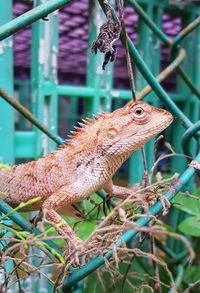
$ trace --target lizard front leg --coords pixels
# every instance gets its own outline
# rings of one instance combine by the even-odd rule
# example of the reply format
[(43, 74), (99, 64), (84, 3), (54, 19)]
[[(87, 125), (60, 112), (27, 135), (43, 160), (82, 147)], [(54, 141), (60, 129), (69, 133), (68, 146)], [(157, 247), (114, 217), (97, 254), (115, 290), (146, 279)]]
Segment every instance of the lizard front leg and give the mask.
[[(134, 192), (134, 190), (133, 189), (129, 187), (125, 187), (114, 185), (112, 180), (111, 180), (107, 182), (105, 186), (104, 184), (103, 190), (104, 188), (105, 192), (109, 194), (110, 196), (119, 198), (124, 200)], [(144, 195), (139, 193), (136, 195), (137, 199), (147, 203), (151, 205), (151, 204), (155, 202), (156, 196), (155, 198), (155, 193), (154, 195), (150, 194), (150, 196), (147, 194)]]
[(83, 249), (83, 241), (79, 238), (78, 238), (73, 230), (56, 211), (58, 209), (66, 205), (69, 205), (75, 201), (79, 200), (83, 197), (77, 190), (76, 186), (72, 184), (68, 186), (64, 186), (56, 192), (50, 196), (47, 200), (44, 201), (42, 208), (44, 215), (46, 220), (54, 225), (58, 233), (62, 235), (67, 239), (69, 247), (78, 250)]
[(112, 180), (108, 181), (103, 187), (104, 191), (114, 197), (115, 197), (122, 199), (126, 199), (132, 192), (133, 194), (133, 190), (131, 188), (127, 187), (123, 187), (115, 185), (114, 185)]

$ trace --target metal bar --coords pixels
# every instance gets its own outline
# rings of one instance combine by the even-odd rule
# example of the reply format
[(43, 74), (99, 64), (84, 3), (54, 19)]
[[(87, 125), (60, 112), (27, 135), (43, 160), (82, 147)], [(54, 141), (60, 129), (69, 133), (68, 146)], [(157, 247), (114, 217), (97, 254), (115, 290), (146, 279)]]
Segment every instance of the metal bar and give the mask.
[[(33, 232), (37, 235), (41, 234), (41, 233), (37, 228), (33, 228), (31, 224), (23, 217), (18, 213), (16, 211), (9, 216), (10, 220), (11, 219), (19, 226), (24, 230), (30, 233), (34, 233)], [(1, 199), (0, 200), (0, 211), (4, 213), (5, 214), (12, 212), (13, 210), (10, 206)], [(61, 254), (62, 252), (59, 247), (55, 245), (52, 241), (48, 240), (43, 241), (46, 242), (50, 247), (54, 249), (59, 253)]]
[[(172, 44), (170, 55), (172, 60), (176, 54), (177, 50), (180, 46), (177, 45), (190, 33), (196, 28), (198, 28), (198, 27), (200, 23), (200, 17), (197, 17), (194, 21), (190, 23), (177, 35)], [(188, 75), (181, 67), (177, 67), (177, 72), (182, 79), (190, 90), (198, 97), (196, 98), (200, 98), (200, 92), (197, 85), (195, 85)], [(187, 39), (187, 44), (186, 42), (187, 48), (186, 52), (187, 51), (189, 55), (187, 61), (189, 58), (190, 62), (187, 65), (187, 71), (189, 70), (190, 75), (193, 73), (190, 65), (191, 59), (192, 58), (198, 62), (198, 57), (191, 52), (190, 48), (194, 48), (194, 45), (197, 49), (198, 47), (198, 34), (197, 36), (195, 44), (192, 44), (193, 37), (189, 39)], [(183, 19), (187, 23), (191, 21), (191, 17), (188, 16)], [(198, 49), (194, 51), (197, 53)], [(196, 66), (196, 61), (195, 64)]]
[(16, 131), (14, 136), (15, 146), (15, 152), (14, 154), (15, 158), (34, 158), (34, 149), (36, 134), (34, 131)]
[(190, 145), (190, 141), (194, 135), (195, 134), (200, 130), (200, 121), (197, 121), (195, 124), (188, 129), (187, 130), (184, 134), (182, 138), (182, 146), (185, 153), (186, 154), (190, 155), (191, 157), (191, 154), (189, 150)]
[[(13, 137), (14, 129), (14, 110), (4, 101), (0, 99), (0, 107), (1, 111), (0, 120), (0, 141), (4, 141), (6, 137), (7, 148), (2, 142), (0, 145), (0, 162), (4, 162), (6, 164), (14, 164), (14, 135)], [(8, 91), (10, 95), (13, 95), (13, 43), (12, 36), (6, 40), (0, 43), (0, 87), (3, 86)], [(4, 4), (4, 12), (0, 16), (0, 27), (6, 22), (12, 18), (12, 0), (7, 0)]]
[(127, 0), (127, 4), (128, 2), (142, 18), (143, 20), (152, 30), (159, 38), (161, 40), (170, 46), (171, 46), (172, 42), (159, 28), (148, 16), (140, 5), (134, 0)]
[[(184, 49), (180, 49), (177, 56), (172, 63), (163, 70), (156, 78), (156, 80), (160, 83), (168, 77), (183, 61), (186, 55), (185, 51)], [(144, 88), (143, 88), (141, 92), (137, 94), (136, 99), (139, 100), (143, 99), (146, 96), (152, 91), (152, 88), (148, 85)]]
[[(153, 34), (151, 29), (143, 22), (141, 18), (139, 18), (138, 27), (138, 33), (139, 37), (138, 40), (137, 49), (143, 57), (147, 64), (152, 69), (152, 59), (154, 58), (150, 58), (150, 52), (149, 47), (153, 45), (152, 38)], [(140, 150), (139, 150), (130, 157), (129, 164), (129, 182), (131, 186), (140, 181), (143, 175), (144, 171), (144, 166), (142, 163), (142, 154)], [(146, 87), (146, 81), (143, 76), (140, 72), (136, 66), (134, 72), (135, 86), (138, 91), (142, 90), (145, 85)], [(149, 153), (148, 158), (146, 155), (146, 164), (147, 166), (151, 165), (151, 161), (153, 160), (153, 151), (149, 151), (152, 147), (153, 141), (154, 139), (150, 140), (144, 147), (145, 154)], [(145, 6), (146, 11), (149, 15), (151, 18), (153, 15), (153, 9), (152, 2)], [(123, 38), (124, 46), (128, 52), (128, 44), (127, 40)], [(135, 166), (138, 166), (136, 173), (135, 171)], [(124, 31), (122, 28), (122, 34), (124, 35)], [(136, 99), (137, 101), (137, 94)], [(145, 41), (148, 40), (148, 42)]]
[(21, 105), (18, 101), (14, 99), (10, 96), (1, 88), (0, 89), (0, 96), (19, 112), (28, 120), (39, 129), (44, 133), (50, 138), (58, 144), (63, 144), (64, 142), (64, 140), (60, 137), (59, 136), (54, 134), (51, 132), (33, 116), (29, 110), (25, 107)]
[(168, 293), (172, 293), (176, 290), (177, 290), (182, 281), (184, 274), (184, 269), (183, 265), (179, 265), (177, 271), (177, 275), (175, 280), (174, 281), (175, 288), (174, 286), (172, 290), (172, 288), (170, 289), (169, 289)]
[[(57, 67), (58, 37), (58, 14), (55, 12), (49, 15), (49, 21), (42, 21), (34, 23), (32, 27), (32, 46), (31, 51), (32, 55), (31, 72), (31, 98), (33, 115), (41, 122), (45, 125), (46, 129), (51, 129), (51, 134), (55, 137), (57, 130), (57, 103), (57, 92), (56, 88), (57, 80)], [(35, 127), (34, 129), (36, 133), (35, 150), (35, 157), (38, 157), (42, 149), (47, 153), (55, 149), (56, 145), (51, 141)], [(44, 1), (37, 0), (34, 5), (40, 5)], [(57, 135), (57, 139), (56, 142), (63, 143)], [(49, 1), (45, 1), (46, 5)]]
[[(77, 284), (76, 282), (76, 285), (74, 286), (73, 293), (82, 293), (84, 289), (84, 283), (82, 279), (81, 282), (80, 280)], [(62, 292), (65, 293), (65, 291)]]
[(200, 25), (200, 16), (198, 17), (192, 22), (187, 26), (177, 35), (173, 41), (172, 46), (172, 48), (176, 48), (179, 43), (192, 31), (199, 25)]
[[(82, 86), (64, 85), (58, 85), (57, 88), (57, 92), (59, 96), (81, 97), (87, 98), (89, 99), (94, 97), (95, 93), (95, 88), (87, 86)], [(131, 98), (131, 94), (130, 90), (120, 89), (111, 89), (111, 94), (112, 98), (117, 99), (130, 100)], [(101, 97), (105, 97), (107, 94), (107, 90), (105, 89), (99, 89), (99, 92)]]
[(95, 88), (82, 86), (78, 86), (64, 85), (58, 85), (57, 87), (57, 91), (58, 95), (62, 96), (75, 96), (89, 98), (93, 97), (95, 93)]
[[(51, 129), (51, 133), (54, 137), (57, 132), (57, 105), (58, 107), (56, 85), (57, 81), (57, 67), (58, 37), (58, 14), (56, 11), (48, 15), (48, 21), (37, 21), (32, 26), (31, 67), (31, 107), (33, 114), (37, 119), (39, 121), (45, 125), (46, 129)], [(37, 127), (33, 127), (35, 133), (34, 152), (34, 157), (36, 158), (40, 155), (42, 150), (44, 157), (57, 146), (42, 132)], [(32, 287), (32, 291), (53, 291), (52, 283), (50, 283), (43, 275), (51, 275), (52, 271), (52, 267), (45, 267), (41, 269), (41, 275), (39, 279), (37, 276), (30, 276), (29, 280)], [(45, 256), (43, 251), (36, 247), (31, 247), (30, 255), (34, 254), (41, 258)], [(43, 3), (47, 5), (50, 0), (35, 0), (33, 4), (37, 7)], [(35, 267), (39, 266), (39, 258), (31, 258), (31, 262)], [(30, 219), (36, 216), (38, 212), (35, 211), (30, 213)], [(56, 135), (56, 142), (62, 142)]]
[(194, 93), (200, 100), (200, 92), (193, 82), (188, 76), (185, 72), (181, 67), (179, 67), (175, 70), (177, 70), (177, 72), (180, 76), (185, 82), (189, 88), (190, 88), (192, 93)]
[(52, 0), (47, 2), (46, 2), (32, 9), (16, 18), (5, 24), (0, 27), (0, 41), (15, 33), (21, 29), (29, 25), (43, 17), (44, 17), (54, 11), (71, 2), (71, 0)]
[[(93, 98), (93, 94), (95, 90), (94, 88), (84, 86), (58, 85), (57, 88), (57, 92), (59, 96), (64, 96), (83, 97), (87, 99)], [(185, 53), (184, 49), (181, 49), (178, 54), (175, 60), (159, 74), (156, 78), (158, 82), (162, 82), (165, 78), (169, 76), (172, 72), (183, 60)], [(131, 100), (132, 96), (130, 90), (120, 89), (111, 89), (111, 93), (112, 99), (123, 100)], [(148, 85), (142, 89), (141, 92), (137, 93), (136, 100), (140, 100), (147, 96), (152, 90), (152, 88)], [(185, 95), (181, 94), (173, 93), (169, 93), (169, 96), (175, 101), (184, 101), (186, 97)], [(100, 96), (104, 98), (106, 94), (106, 90), (102, 89), (100, 89)]]
[[(64, 290), (72, 286), (102, 265), (103, 265), (105, 261), (104, 258), (105, 256), (107, 259), (111, 258), (113, 253), (112, 250), (109, 250), (104, 257), (100, 255), (96, 257), (94, 257), (91, 261), (81, 268), (73, 272), (66, 281), (64, 285)], [(193, 176), (195, 171), (193, 167), (189, 167), (169, 189), (166, 195), (166, 196), (170, 202), (174, 196), (183, 188), (192, 177)], [(123, 241), (127, 242), (136, 235), (137, 235), (138, 231), (134, 230), (129, 230), (125, 232), (124, 232), (120, 238), (119, 238), (115, 244), (116, 246), (120, 246), (121, 245)], [(150, 216), (151, 215), (155, 215), (159, 213), (162, 209), (162, 205), (160, 201), (159, 201), (151, 207), (149, 211)], [(144, 216), (136, 221), (136, 224), (140, 227), (144, 226), (148, 224), (150, 220), (150, 217)], [(200, 152), (195, 159), (195, 160), (200, 163)]]
[[(103, 74), (102, 75), (103, 71), (101, 67), (103, 63), (103, 55), (98, 52), (95, 58), (93, 58), (91, 50), (91, 45), (93, 40), (95, 40), (98, 34), (98, 30), (105, 20), (105, 17), (101, 8), (99, 5), (98, 1), (92, 0), (89, 3), (89, 32), (90, 32), (88, 40), (87, 61), (86, 80), (86, 84), (90, 87), (94, 87), (95, 91), (92, 99), (87, 102), (87, 112), (92, 113), (97, 113), (100, 109), (104, 110), (102, 101), (101, 96), (101, 91), (104, 87), (105, 81)], [(110, 85), (110, 79), (108, 74), (108, 79), (107, 81)], [(106, 91), (104, 96), (107, 95)], [(108, 67), (111, 67), (110, 63)]]
[[(14, 110), (4, 101), (0, 99), (0, 107), (1, 111), (0, 118), (0, 162), (8, 164), (14, 164), (14, 135), (13, 137), (14, 129)], [(11, 37), (6, 40), (0, 43), (0, 86), (4, 86), (9, 93), (13, 95), (13, 38)], [(11, 20), (12, 16), (12, 0), (7, 0), (4, 4), (4, 9), (0, 16), (0, 26), (6, 22)], [(9, 259), (5, 264), (5, 268), (7, 273), (11, 273), (13, 269), (13, 262)], [(12, 226), (12, 221), (9, 219), (4, 219), (2, 223), (8, 226)], [(0, 277), (2, 283), (3, 279), (6, 283), (6, 276), (2, 272), (2, 267), (0, 270)], [(9, 238), (13, 236), (11, 232), (0, 231), (4, 233), (4, 237)], [(0, 243), (0, 250), (5, 248), (9, 241), (4, 242)]]
[(156, 239), (155, 240), (156, 246), (160, 249), (171, 258), (174, 259), (176, 259), (177, 256), (176, 253), (175, 253), (167, 246), (161, 242)]

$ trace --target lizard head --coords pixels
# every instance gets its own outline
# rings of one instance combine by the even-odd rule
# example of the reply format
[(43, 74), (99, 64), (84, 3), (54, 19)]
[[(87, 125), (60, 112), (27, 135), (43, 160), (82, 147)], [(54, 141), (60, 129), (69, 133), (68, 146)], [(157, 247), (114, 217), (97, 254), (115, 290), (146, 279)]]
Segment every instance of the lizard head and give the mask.
[(98, 143), (99, 147), (105, 155), (124, 155), (124, 157), (128, 157), (134, 152), (140, 148), (149, 140), (153, 137), (161, 132), (171, 124), (173, 120), (173, 117), (168, 111), (154, 107), (144, 102), (130, 102), (122, 108), (118, 109), (111, 113), (104, 115), (99, 126), (100, 130), (98, 133)]

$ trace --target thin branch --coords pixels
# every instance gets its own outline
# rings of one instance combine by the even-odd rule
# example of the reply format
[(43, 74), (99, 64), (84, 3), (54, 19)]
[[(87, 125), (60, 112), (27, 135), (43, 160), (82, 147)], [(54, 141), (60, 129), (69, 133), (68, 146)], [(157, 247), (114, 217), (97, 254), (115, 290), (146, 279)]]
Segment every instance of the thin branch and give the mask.
[(126, 29), (124, 18), (124, 1), (122, 0), (118, 0), (118, 5), (120, 14), (121, 24), (124, 41), (126, 53), (126, 58), (128, 74), (129, 82), (133, 100), (136, 101), (136, 99), (135, 86), (133, 73), (131, 60), (128, 45), (128, 41)]

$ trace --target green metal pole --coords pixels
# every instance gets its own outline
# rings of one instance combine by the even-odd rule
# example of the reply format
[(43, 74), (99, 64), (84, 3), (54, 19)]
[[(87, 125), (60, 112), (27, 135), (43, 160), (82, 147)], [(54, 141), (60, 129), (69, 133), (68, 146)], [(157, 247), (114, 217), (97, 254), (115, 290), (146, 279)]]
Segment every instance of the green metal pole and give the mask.
[(71, 0), (52, 0), (47, 2), (46, 2), (32, 9), (7, 23), (6, 23), (0, 27), (0, 41), (15, 33), (21, 29), (46, 16), (52, 12), (71, 2)]
[[(31, 78), (32, 100), (32, 107), (34, 115), (37, 119), (55, 134), (57, 132), (58, 110), (58, 102), (56, 86), (57, 82), (57, 64), (58, 40), (58, 18), (57, 11), (48, 15), (48, 21), (44, 21), (40, 20), (33, 25), (33, 29), (32, 55)], [(57, 146), (43, 133), (38, 128), (34, 127), (34, 130), (36, 134), (35, 153), (36, 158), (42, 153), (46, 155)], [(47, 290), (48, 292), (53, 290), (52, 283), (41, 274), (40, 279), (38, 277), (30, 276), (30, 282), (32, 285), (33, 291)], [(31, 246), (30, 250), (30, 254), (35, 254), (43, 257), (45, 256), (43, 252), (37, 248)], [(48, 275), (52, 273), (52, 269), (50, 267), (42, 269), (43, 273)], [(35, 5), (42, 5), (42, 3), (48, 4), (48, 1), (40, 0), (35, 0)], [(30, 259), (36, 267), (40, 262), (36, 259)], [(30, 215), (35, 216), (35, 212)]]
[[(32, 105), (32, 111), (35, 117), (43, 124), (55, 134), (57, 131), (57, 125), (58, 105), (56, 85), (57, 77), (57, 66), (56, 62), (57, 56), (58, 33), (57, 14), (49, 14), (49, 21), (47, 22), (41, 20), (33, 25), (32, 59), (31, 74)], [(55, 148), (55, 146), (39, 129), (34, 127), (34, 130), (36, 134), (35, 153), (35, 157), (42, 153), (42, 148), (47, 154), (51, 150)], [(36, 4), (40, 4), (39, 0)]]
[[(20, 213), (15, 212), (8, 217), (12, 219), (13, 223), (14, 222), (25, 231), (32, 233), (33, 232), (37, 235), (41, 234), (41, 233), (37, 228), (33, 228), (31, 224), (23, 217), (19, 214)], [(7, 214), (13, 211), (13, 209), (6, 203), (1, 199), (0, 200), (0, 211), (6, 215)], [(47, 241), (45, 240), (46, 243), (53, 249), (57, 252), (61, 254), (62, 252), (60, 248), (55, 245), (52, 241), (48, 240)]]
[[(149, 55), (150, 51), (148, 46), (151, 46), (152, 42), (152, 33), (146, 24), (140, 19), (139, 18), (138, 35), (138, 42), (137, 47), (138, 51), (143, 58), (146, 62), (150, 63)], [(134, 185), (135, 183), (140, 182), (143, 174), (144, 169), (143, 171), (142, 158), (141, 151), (139, 150), (132, 156), (131, 157), (129, 161), (129, 181), (130, 185)], [(136, 91), (141, 91), (144, 86), (145, 88), (146, 82), (143, 76), (137, 68), (136, 67), (134, 71), (135, 73), (135, 81)], [(151, 15), (152, 17), (152, 4), (150, 3), (145, 6), (145, 7)], [(137, 172), (135, 172), (135, 166), (137, 166)], [(146, 43), (147, 38), (148, 39), (150, 43), (149, 45), (147, 41)]]
[(103, 55), (98, 52), (95, 57), (91, 51), (92, 44), (95, 40), (97, 36), (99, 27), (103, 24), (103, 20), (105, 19), (103, 15), (100, 7), (97, 1), (91, 0), (89, 3), (89, 36), (88, 41), (87, 64), (87, 72), (86, 85), (94, 88), (94, 94), (92, 98), (92, 99), (87, 102), (88, 107), (87, 108), (87, 112), (92, 113), (97, 113), (100, 109), (100, 98), (101, 98), (100, 94), (101, 84), (100, 84), (102, 72), (101, 65), (103, 62)]
[[(14, 112), (12, 107), (0, 98), (0, 162), (7, 164), (14, 164)], [(3, 86), (11, 94), (13, 94), (13, 43), (12, 36), (6, 40), (0, 42), (0, 87)], [(7, 22), (11, 20), (12, 16), (12, 0), (9, 0), (4, 3), (4, 8), (3, 13), (0, 14), (0, 26)], [(12, 261), (6, 261), (6, 272), (8, 273), (12, 271), (13, 265)], [(8, 226), (12, 226), (12, 220), (6, 219), (2, 222)], [(6, 242), (0, 243), (0, 249), (3, 249), (8, 242), (7, 240)], [(12, 234), (9, 232), (5, 233), (3, 237), (12, 237)], [(4, 275), (3, 279), (7, 277)]]
[[(7, 164), (14, 164), (14, 112), (12, 107), (7, 103), (0, 98), (0, 141), (2, 142), (6, 140), (6, 148), (4, 143), (0, 143), (0, 162)], [(0, 42), (0, 87), (4, 87), (12, 96), (13, 94), (13, 43), (12, 38), (8, 38), (8, 39)], [(7, 22), (12, 18), (12, 0), (7, 0), (4, 5), (4, 13), (0, 13), (0, 26)]]

